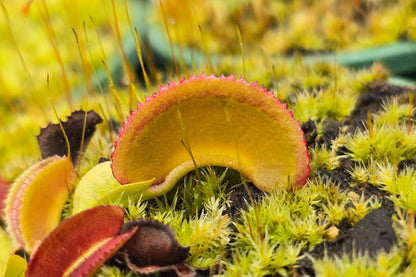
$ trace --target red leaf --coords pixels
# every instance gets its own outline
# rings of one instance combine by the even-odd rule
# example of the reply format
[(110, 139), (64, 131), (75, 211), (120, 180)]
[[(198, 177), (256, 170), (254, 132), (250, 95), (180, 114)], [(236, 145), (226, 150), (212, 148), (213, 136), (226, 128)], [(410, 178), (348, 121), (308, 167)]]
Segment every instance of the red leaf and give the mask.
[(138, 228), (139, 227), (135, 227), (128, 232), (116, 237), (109, 240), (90, 256), (71, 273), (67, 277), (78, 277), (89, 276), (93, 273), (107, 260), (114, 255), (117, 250), (121, 247), (134, 235)]
[(135, 231), (129, 232), (122, 236), (114, 238), (119, 232), (123, 222), (124, 212), (122, 208), (115, 206), (98, 206), (75, 215), (64, 221), (46, 237), (38, 249), (33, 255), (28, 265), (26, 276), (50, 276), (48, 277), (61, 276), (64, 274), (74, 274), (74, 276), (87, 276), (90, 274), (128, 239)]

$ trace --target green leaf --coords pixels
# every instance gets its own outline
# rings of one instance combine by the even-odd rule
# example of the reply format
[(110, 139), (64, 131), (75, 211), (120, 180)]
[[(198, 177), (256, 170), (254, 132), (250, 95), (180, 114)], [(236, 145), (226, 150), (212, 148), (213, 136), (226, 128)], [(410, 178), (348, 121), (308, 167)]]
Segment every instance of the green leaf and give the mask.
[(127, 206), (129, 197), (132, 201), (136, 201), (141, 197), (143, 192), (150, 187), (154, 180), (151, 180), (124, 185), (120, 185), (116, 179), (113, 176), (110, 165), (111, 162), (103, 162), (94, 167), (83, 176), (74, 193), (73, 210), (74, 214), (93, 207), (96, 206), (106, 204), (111, 204), (116, 201), (123, 203)]
[(21, 277), (25, 275), (25, 272), (27, 267), (27, 263), (25, 259), (17, 255), (12, 255), (8, 258), (7, 265), (7, 266), (3, 276), (6, 277)]

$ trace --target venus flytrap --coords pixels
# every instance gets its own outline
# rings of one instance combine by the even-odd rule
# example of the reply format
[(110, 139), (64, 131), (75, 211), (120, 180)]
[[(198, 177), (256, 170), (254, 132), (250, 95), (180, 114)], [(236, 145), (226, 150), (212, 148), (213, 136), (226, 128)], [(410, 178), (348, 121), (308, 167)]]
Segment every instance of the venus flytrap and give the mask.
[[(144, 200), (145, 193), (133, 197), (123, 190), (117, 181), (101, 188), (96, 183), (88, 181), (93, 186), (85, 190), (83, 194), (91, 193), (95, 197), (93, 206), (106, 202), (96, 192), (107, 191), (101, 196), (105, 198), (109, 187), (116, 190), (115, 196), (107, 199), (109, 204), (122, 206), (126, 213), (124, 220), (146, 217), (154, 218), (167, 222), (176, 229), (181, 240), (192, 245), (188, 261), (194, 265), (209, 266), (213, 267), (219, 263), (224, 266), (228, 276), (280, 274), (285, 275), (294, 275), (294, 269), (303, 252), (312, 249), (326, 238), (329, 226), (345, 218), (353, 223), (366, 213), (372, 204), (371, 199), (361, 198), (353, 202), (334, 184), (326, 179), (321, 179), (317, 171), (304, 189), (287, 192), (276, 191), (272, 201), (266, 198), (252, 206), (248, 211), (240, 211), (242, 218), (246, 218), (246, 222), (237, 222), (239, 244), (229, 245), (230, 239), (234, 234), (230, 227), (231, 223), (225, 209), (230, 205), (228, 194), (231, 185), (237, 185), (240, 181), (228, 183), (229, 172), (210, 168), (198, 170), (202, 178), (196, 182), (192, 172), (183, 179), (183, 175), (190, 170), (194, 170), (195, 166), (177, 174), (180, 188), (151, 201)], [(308, 107), (303, 111), (298, 110), (299, 117), (306, 120), (313, 118), (318, 121), (318, 132), (323, 128), (319, 123), (326, 118), (334, 118), (340, 120), (350, 113), (355, 103), (355, 95), (358, 91), (351, 89), (355, 76), (334, 65), (322, 64), (312, 66), (304, 65), (301, 60), (297, 66), (287, 66), (278, 64), (276, 83), (278, 90), (275, 94), (287, 99), (288, 95), (305, 94), (308, 98), (303, 102), (293, 102), (288, 105)], [(323, 167), (330, 171), (338, 167), (341, 157), (336, 151), (350, 139), (342, 135), (336, 139), (331, 149), (317, 148), (311, 150), (313, 169)], [(99, 154), (92, 151), (84, 156), (80, 175), (84, 177), (96, 162), (99, 155), (108, 159), (112, 141), (111, 136), (96, 143)], [(270, 84), (271, 67), (270, 63), (255, 72), (248, 73), (248, 80), (260, 79), (261, 84)], [(239, 170), (248, 159), (242, 161), (237, 158), (245, 151), (240, 151), (245, 144), (235, 140), (230, 145), (230, 149), (234, 149), (237, 157), (234, 169)], [(132, 272), (123, 272), (110, 267), (106, 267), (98, 274), (122, 276), (130, 276)], [(351, 173), (358, 182), (364, 181), (365, 167), (373, 157), (362, 162), (362, 172)], [(394, 118), (401, 118), (402, 108), (385, 115), (388, 122), (394, 124)], [(151, 157), (154, 152), (169, 150), (169, 147), (162, 143), (159, 148), (149, 151)], [(378, 74), (384, 75), (381, 69), (373, 68), (369, 74), (371, 79)], [(185, 133), (190, 137), (199, 130), (187, 127)], [(292, 186), (287, 175), (283, 177), (282, 185)], [(193, 153), (201, 150), (190, 141), (189, 146)], [(246, 59), (246, 65), (256, 65), (257, 59)], [(412, 155), (411, 149), (404, 148), (396, 151)], [(374, 119), (376, 132), (382, 120)], [(305, 89), (313, 92), (292, 92), (299, 89)], [(236, 72), (234, 67), (229, 67), (229, 72)], [(229, 255), (233, 257), (233, 261), (226, 261)], [(305, 156), (304, 147), (298, 150)], [(338, 213), (340, 207), (345, 211), (343, 214)], [(412, 141), (404, 143), (411, 148)], [(229, 253), (225, 253), (228, 246), (232, 249)], [(129, 150), (141, 148), (125, 147)], [(120, 93), (123, 98), (129, 94)], [(164, 113), (154, 113), (159, 117)], [(150, 197), (158, 196), (151, 192)], [(345, 210), (349, 207), (350, 216)], [(127, 121), (134, 121), (134, 116)], [(368, 78), (363, 76), (359, 81)], [(134, 164), (136, 159), (129, 161)], [(317, 106), (313, 107), (307, 101)], [(393, 160), (398, 160), (399, 154)]]
[(38, 162), (24, 172), (11, 186), (6, 202), (5, 211), (6, 215), (5, 219), (10, 233), (15, 244), (25, 247), (31, 251), (36, 241), (44, 239), (59, 223), (61, 219), (61, 213), (67, 199), (75, 184), (76, 174), (70, 158), (54, 156)]
[(47, 274), (50, 276), (90, 276), (124, 244), (128, 241), (137, 230), (137, 227), (120, 235), (118, 234), (123, 224), (123, 211), (120, 207), (108, 206), (100, 206), (80, 213), (66, 220), (45, 237), (31, 257), (26, 272), (26, 276), (43, 276)]
[[(234, 168), (248, 178), (261, 190), (270, 191), (278, 187), (287, 189), (291, 185), (285, 182), (290, 177), (296, 186), (303, 186), (309, 173), (309, 161), (304, 139), (299, 126), (285, 108), (272, 94), (254, 84), (249, 84), (243, 80), (236, 80), (233, 76), (225, 77), (206, 76), (204, 74), (198, 77), (193, 76), (188, 80), (183, 80), (177, 84), (171, 82), (168, 87), (161, 87), (160, 91), (144, 103), (140, 103), (137, 110), (126, 121), (115, 144), (111, 164), (113, 175), (120, 184), (134, 183), (145, 178), (155, 178), (154, 183), (145, 193), (152, 197), (162, 195), (171, 190), (178, 180), (197, 166), (215, 165)], [(274, 157), (285, 157), (285, 164)], [(266, 138), (271, 138), (263, 144), (258, 142)], [(253, 129), (254, 133), (248, 135), (247, 130)], [(189, 149), (184, 147), (184, 143), (188, 144)], [(287, 147), (283, 147), (283, 143), (288, 143)], [(261, 160), (261, 166), (255, 162)]]

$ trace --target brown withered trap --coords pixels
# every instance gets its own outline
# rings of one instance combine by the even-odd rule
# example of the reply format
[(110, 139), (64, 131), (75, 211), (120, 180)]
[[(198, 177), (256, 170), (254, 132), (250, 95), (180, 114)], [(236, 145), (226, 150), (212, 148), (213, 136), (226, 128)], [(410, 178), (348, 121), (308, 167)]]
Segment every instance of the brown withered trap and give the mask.
[(199, 276), (208, 270), (189, 266), (185, 262), (189, 252), (189, 247), (185, 247), (179, 244), (176, 238), (174, 230), (167, 225), (157, 221), (142, 219), (139, 220), (134, 220), (124, 224), (121, 229), (120, 234), (127, 232), (134, 227), (139, 227), (136, 232), (119, 251), (118, 255), (125, 263), (128, 268), (140, 274), (152, 275), (161, 273), (176, 276)]
[(68, 138), (71, 154), (72, 161), (75, 165), (80, 155), (86, 148), (96, 129), (96, 125), (103, 121), (101, 117), (93, 110), (86, 112), (82, 110), (71, 112), (71, 115), (67, 117), (67, 121), (61, 121), (65, 134), (64, 134), (59, 123), (57, 124), (49, 123), (45, 128), (41, 128), (40, 133), (37, 137), (38, 143), (41, 153), (42, 159), (57, 155), (61, 156), (68, 155), (68, 150), (65, 136)]

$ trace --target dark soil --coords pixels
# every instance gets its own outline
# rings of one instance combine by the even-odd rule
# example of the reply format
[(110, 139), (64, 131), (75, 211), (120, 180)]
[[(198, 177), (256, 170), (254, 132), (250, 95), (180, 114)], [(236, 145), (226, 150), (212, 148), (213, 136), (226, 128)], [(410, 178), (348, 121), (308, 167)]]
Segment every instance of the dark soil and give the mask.
[(241, 210), (246, 210), (248, 205), (250, 205), (251, 198), (248, 195), (247, 189), (251, 195), (252, 199), (256, 202), (260, 201), (265, 194), (264, 192), (256, 188), (253, 184), (247, 182), (247, 187), (243, 185), (238, 186), (231, 192), (230, 199), (231, 204), (229, 209), (226, 213), (230, 214), (233, 221), (235, 221), (241, 218), (240, 213)]

